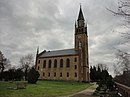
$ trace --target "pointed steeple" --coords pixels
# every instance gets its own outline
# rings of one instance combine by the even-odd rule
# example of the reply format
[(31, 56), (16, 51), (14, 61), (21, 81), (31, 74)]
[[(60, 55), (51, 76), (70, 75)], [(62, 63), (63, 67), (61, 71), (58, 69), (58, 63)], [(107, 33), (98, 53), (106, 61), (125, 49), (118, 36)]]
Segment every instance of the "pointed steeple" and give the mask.
[(76, 20), (75, 23), (75, 29), (77, 25), (76, 24)]
[(84, 18), (81, 6), (80, 4), (80, 9), (78, 17), (78, 20), (84, 20)]
[(39, 45), (37, 48), (37, 56), (39, 53)]
[(37, 48), (36, 58), (35, 63), (35, 70), (37, 66), (38, 55), (39, 53), (39, 45)]

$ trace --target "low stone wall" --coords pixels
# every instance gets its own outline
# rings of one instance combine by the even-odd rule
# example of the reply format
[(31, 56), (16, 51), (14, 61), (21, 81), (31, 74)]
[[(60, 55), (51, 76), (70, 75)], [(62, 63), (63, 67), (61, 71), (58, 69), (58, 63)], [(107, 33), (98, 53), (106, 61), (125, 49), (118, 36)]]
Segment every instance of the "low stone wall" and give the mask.
[(130, 87), (127, 86), (119, 83), (115, 82), (117, 90), (123, 97), (130, 97)]
[(25, 89), (27, 86), (27, 82), (20, 82), (16, 83), (16, 89)]

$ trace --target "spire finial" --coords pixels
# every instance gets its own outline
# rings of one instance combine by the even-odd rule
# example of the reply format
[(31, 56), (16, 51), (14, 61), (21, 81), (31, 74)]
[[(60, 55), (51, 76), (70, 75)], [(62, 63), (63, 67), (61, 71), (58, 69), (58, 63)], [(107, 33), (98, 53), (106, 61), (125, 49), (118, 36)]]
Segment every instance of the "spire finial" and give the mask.
[(39, 45), (37, 48), (37, 55), (39, 52)]
[(80, 4), (80, 9), (81, 7), (81, 2)]

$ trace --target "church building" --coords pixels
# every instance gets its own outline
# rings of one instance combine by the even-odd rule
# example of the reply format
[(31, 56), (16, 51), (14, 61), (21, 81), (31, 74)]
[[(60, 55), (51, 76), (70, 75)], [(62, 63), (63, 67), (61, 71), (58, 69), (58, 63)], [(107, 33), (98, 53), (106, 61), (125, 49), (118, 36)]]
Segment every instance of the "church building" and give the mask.
[(74, 34), (75, 38), (74, 43), (74, 48), (72, 49), (67, 49), (51, 51), (47, 51), (45, 50), (39, 53), (39, 50), (37, 50), (36, 61), (35, 65), (36, 69), (39, 73), (40, 75), (39, 79), (46, 80), (66, 80), (83, 81), (89, 81), (89, 61), (88, 46), (88, 42), (87, 27), (85, 23), (85, 21), (82, 10), (81, 5), (80, 8), (78, 18), (76, 22), (75, 23), (75, 30)]

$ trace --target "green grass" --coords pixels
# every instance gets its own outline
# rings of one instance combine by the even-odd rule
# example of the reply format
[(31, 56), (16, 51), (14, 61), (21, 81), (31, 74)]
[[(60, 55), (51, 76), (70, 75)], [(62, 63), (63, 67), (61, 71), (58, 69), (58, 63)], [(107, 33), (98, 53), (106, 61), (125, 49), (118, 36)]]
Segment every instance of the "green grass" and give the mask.
[(27, 89), (22, 89), (16, 90), (8, 88), (11, 87), (16, 87), (15, 82), (14, 83), (6, 82), (0, 82), (0, 97), (54, 97), (58, 96), (69, 95), (82, 90), (88, 88), (90, 86), (92, 86), (88, 83), (73, 82), (61, 81), (38, 81), (37, 84), (28, 84), (26, 88)]

